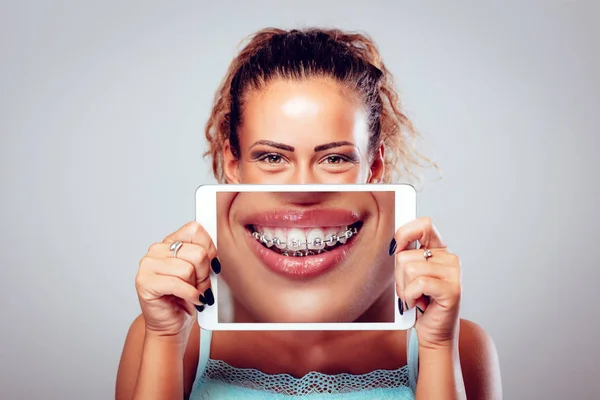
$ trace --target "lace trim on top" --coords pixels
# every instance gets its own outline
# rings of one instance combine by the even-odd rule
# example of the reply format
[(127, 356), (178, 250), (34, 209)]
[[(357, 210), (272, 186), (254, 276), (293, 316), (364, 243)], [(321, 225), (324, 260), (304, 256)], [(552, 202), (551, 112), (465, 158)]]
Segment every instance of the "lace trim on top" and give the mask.
[(365, 374), (357, 375), (346, 373), (331, 375), (315, 372), (310, 372), (300, 378), (296, 378), (288, 374), (280, 374), (270, 375), (255, 369), (248, 369), (236, 368), (222, 361), (209, 358), (202, 377), (203, 381), (212, 380), (240, 387), (290, 396), (305, 396), (313, 394), (333, 394), (357, 392), (369, 390), (409, 387), (408, 365), (396, 370), (376, 370)]

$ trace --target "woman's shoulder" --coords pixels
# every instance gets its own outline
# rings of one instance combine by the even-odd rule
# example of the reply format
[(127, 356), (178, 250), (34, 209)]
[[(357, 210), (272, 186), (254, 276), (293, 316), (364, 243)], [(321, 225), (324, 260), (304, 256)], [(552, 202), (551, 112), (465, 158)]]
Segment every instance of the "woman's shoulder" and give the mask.
[(495, 345), (492, 338), (481, 326), (474, 322), (466, 319), (460, 319), (460, 326), (459, 347), (462, 356), (463, 350), (472, 355), (477, 355), (481, 357), (491, 353), (496, 354)]
[(492, 393), (499, 393), (500, 387), (500, 367), (496, 347), (492, 338), (481, 326), (472, 321), (461, 319), (460, 325), (459, 348), (461, 367), (467, 393), (477, 393), (482, 395), (475, 398), (491, 398), (486, 395)]

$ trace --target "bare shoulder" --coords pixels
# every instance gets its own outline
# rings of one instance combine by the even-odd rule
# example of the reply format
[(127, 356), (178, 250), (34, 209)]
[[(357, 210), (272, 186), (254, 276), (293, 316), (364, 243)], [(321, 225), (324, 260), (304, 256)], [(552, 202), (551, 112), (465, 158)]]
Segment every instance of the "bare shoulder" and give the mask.
[[(120, 361), (118, 369), (116, 384), (116, 399), (130, 399), (134, 393), (138, 373), (141, 363), (145, 334), (145, 321), (143, 315), (140, 314), (132, 323), (127, 334)], [(194, 382), (198, 363), (200, 339), (200, 333), (198, 324), (194, 324), (189, 338), (184, 357), (184, 381), (186, 398), (189, 396)]]
[(467, 394), (467, 398), (480, 399), (502, 399), (502, 394), (501, 379), (499, 361), (495, 345), (492, 338), (483, 328), (472, 321), (461, 319), (460, 330), (459, 347), (461, 366)]

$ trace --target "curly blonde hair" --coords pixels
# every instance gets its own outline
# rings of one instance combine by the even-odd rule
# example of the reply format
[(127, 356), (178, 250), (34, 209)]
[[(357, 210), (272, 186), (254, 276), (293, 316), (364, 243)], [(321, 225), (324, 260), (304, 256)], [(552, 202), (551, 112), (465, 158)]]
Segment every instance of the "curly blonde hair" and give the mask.
[(217, 181), (224, 183), (223, 156), (224, 144), (228, 139), (233, 156), (238, 158), (240, 153), (237, 129), (242, 122), (245, 97), (252, 90), (261, 90), (273, 79), (280, 78), (300, 80), (312, 77), (331, 78), (352, 91), (363, 101), (369, 114), (370, 135), (369, 148), (374, 153), (382, 144), (384, 148), (384, 182), (389, 183), (401, 179), (413, 182), (420, 179), (413, 171), (413, 167), (420, 166), (419, 159), (431, 163), (416, 151), (416, 142), (419, 136), (412, 124), (402, 111), (398, 94), (395, 89), (394, 79), (383, 63), (379, 51), (371, 38), (364, 34), (343, 32), (337, 29), (321, 29), (315, 28), (288, 31), (274, 28), (266, 28), (248, 37), (246, 44), (231, 63), (226, 74), (215, 95), (212, 111), (204, 131), (210, 147), (203, 156), (212, 158), (212, 170)]

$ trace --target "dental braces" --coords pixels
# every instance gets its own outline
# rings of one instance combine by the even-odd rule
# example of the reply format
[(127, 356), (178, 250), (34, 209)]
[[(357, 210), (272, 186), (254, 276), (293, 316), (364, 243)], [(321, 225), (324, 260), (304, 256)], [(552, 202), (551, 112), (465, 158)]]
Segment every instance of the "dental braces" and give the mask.
[[(307, 247), (311, 244), (315, 247), (325, 244), (331, 247), (338, 243), (344, 243), (354, 235), (358, 233), (358, 229), (355, 226), (346, 230), (343, 235), (338, 236), (335, 233), (325, 240), (319, 237), (315, 238), (310, 244), (308, 241), (301, 241), (295, 238), (291, 240), (289, 244), (290, 250), (299, 249), (303, 245)], [(251, 236), (270, 247), (274, 244), (276, 247), (283, 246), (287, 246), (287, 241), (276, 237), (271, 239), (267, 239), (264, 234), (254, 231)], [(319, 251), (323, 250), (316, 250)]]

